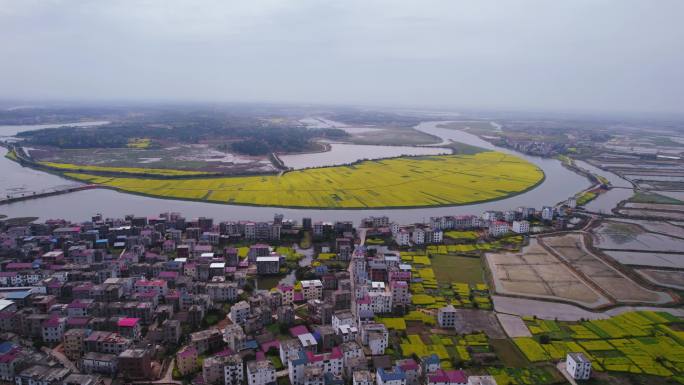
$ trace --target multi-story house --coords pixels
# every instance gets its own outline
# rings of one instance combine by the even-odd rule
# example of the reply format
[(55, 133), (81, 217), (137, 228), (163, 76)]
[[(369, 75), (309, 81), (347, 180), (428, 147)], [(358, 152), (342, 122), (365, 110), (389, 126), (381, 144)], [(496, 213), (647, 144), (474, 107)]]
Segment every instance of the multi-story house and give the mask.
[(237, 283), (233, 282), (220, 282), (216, 283), (208, 283), (206, 286), (207, 292), (212, 301), (217, 302), (232, 302), (236, 300), (238, 295), (238, 288)]
[(240, 325), (236, 324), (232, 324), (226, 326), (223, 331), (223, 340), (233, 352), (238, 352), (245, 348), (245, 343), (247, 338), (245, 333), (243, 329)]
[(402, 307), (408, 306), (411, 302), (411, 296), (408, 283), (405, 281), (390, 281), (391, 300), (391, 304), (393, 308)]
[(269, 275), (278, 274), (280, 269), (280, 263), (281, 257), (277, 255), (270, 255), (268, 256), (260, 256), (256, 258), (257, 274), (260, 275)]
[(574, 380), (586, 380), (590, 379), (592, 366), (591, 365), (591, 361), (582, 353), (571, 352), (567, 354), (566, 359), (566, 370)]
[(457, 312), (455, 308), (450, 304), (446, 306), (439, 309), (437, 317), (438, 321), (438, 325), (442, 328), (446, 328), (453, 329), (456, 325), (456, 316)]
[(305, 280), (300, 282), (302, 287), (302, 293), (305, 300), (316, 299), (322, 299), (323, 289), (323, 283), (319, 280)]
[(85, 350), (88, 352), (94, 352), (118, 355), (127, 349), (132, 346), (132, 341), (129, 339), (122, 336), (117, 333), (102, 331), (95, 331), (85, 338)]
[(273, 363), (269, 360), (261, 360), (259, 361), (251, 361), (247, 363), (246, 377), (248, 385), (276, 385), (276, 372)]
[(290, 381), (292, 385), (304, 385), (304, 373), (306, 368), (311, 367), (317, 367), (322, 369), (323, 373), (329, 373), (336, 376), (342, 375), (344, 358), (342, 352), (338, 347), (334, 347), (329, 353), (315, 354), (310, 351), (301, 350), (292, 356), (288, 357), (288, 369)]
[(370, 349), (372, 355), (382, 355), (387, 347), (389, 334), (385, 325), (377, 323), (369, 323), (361, 326), (361, 342)]
[(190, 345), (194, 347), (200, 355), (211, 352), (216, 351), (223, 345), (223, 335), (219, 329), (208, 329), (195, 332), (190, 334)]
[(114, 375), (118, 370), (118, 362), (117, 355), (94, 352), (87, 352), (81, 360), (80, 368), (81, 372), (90, 374), (95, 373), (110, 375)]
[(241, 301), (236, 303), (231, 307), (230, 312), (230, 317), (232, 321), (236, 324), (240, 325), (244, 325), (246, 321), (250, 314), (250, 304), (245, 301)]
[(491, 222), (488, 229), (488, 233), (490, 236), (497, 237), (504, 235), (510, 231), (510, 227), (508, 223), (509, 222), (501, 221), (495, 221)]
[(198, 366), (198, 360), (199, 356), (198, 351), (195, 347), (188, 345), (183, 348), (177, 352), (176, 357), (176, 366), (180, 374), (184, 376), (194, 372)]
[(530, 229), (530, 225), (528, 221), (524, 220), (519, 220), (521, 221), (513, 221), (512, 226), (512, 230), (514, 233), (521, 234), (525, 234), (529, 233)]
[(426, 376), (426, 381), (427, 385), (468, 385), (468, 376), (461, 370), (446, 370), (440, 369), (436, 371), (431, 373)]
[(406, 379), (406, 385), (419, 385), (421, 377), (421, 368), (419, 364), (412, 358), (397, 360), (396, 365), (404, 372)]
[(376, 379), (377, 385), (406, 385), (406, 376), (404, 372), (400, 368), (396, 366), (390, 369), (378, 368), (376, 372)]
[(49, 343), (56, 343), (61, 342), (65, 331), (66, 325), (66, 318), (54, 317), (45, 320), (42, 324), (42, 338), (44, 342)]
[(375, 385), (375, 381), (373, 375), (370, 371), (366, 370), (357, 370), (353, 372), (352, 385)]
[(77, 329), (70, 329), (65, 332), (63, 341), (64, 353), (67, 358), (73, 361), (78, 361), (82, 357), (85, 352), (85, 338), (89, 335), (90, 331), (87, 329), (75, 328)]

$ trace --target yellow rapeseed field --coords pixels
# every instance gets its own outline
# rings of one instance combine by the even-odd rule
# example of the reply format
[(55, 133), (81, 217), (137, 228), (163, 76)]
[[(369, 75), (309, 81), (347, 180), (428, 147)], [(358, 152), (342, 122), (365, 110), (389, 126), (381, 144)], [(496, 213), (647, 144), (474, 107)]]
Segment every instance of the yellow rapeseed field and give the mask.
[(544, 173), (533, 164), (514, 156), (498, 152), (484, 152), (472, 155), (455, 155), (408, 157), (361, 162), (355, 165), (318, 168), (288, 172), (282, 175), (211, 178), (198, 178), (178, 180), (168, 180), (98, 176), (79, 173), (68, 173), (64, 175), (90, 183), (99, 184), (130, 192), (170, 198), (192, 199), (235, 204), (293, 207), (334, 208), (423, 207), (428, 206), (465, 204), (501, 198), (533, 187), (543, 179)]

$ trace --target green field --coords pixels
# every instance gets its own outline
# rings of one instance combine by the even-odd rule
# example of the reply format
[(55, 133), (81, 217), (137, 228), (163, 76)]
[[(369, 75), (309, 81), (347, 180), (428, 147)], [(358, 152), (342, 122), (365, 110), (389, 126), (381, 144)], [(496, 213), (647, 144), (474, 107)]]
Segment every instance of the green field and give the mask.
[(466, 231), (450, 230), (452, 231), (448, 231), (444, 232), (444, 236), (455, 240), (466, 240), (470, 241), (478, 239), (479, 235), (479, 233), (475, 231)]
[(446, 255), (434, 255), (432, 258), (432, 267), (438, 281), (443, 282), (464, 282), (470, 284), (484, 283), (483, 274), (483, 268), (480, 258), (465, 257)]
[(146, 168), (136, 167), (117, 167), (105, 166), (81, 165), (65, 163), (43, 162), (38, 162), (38, 164), (58, 171), (71, 172), (103, 172), (110, 173), (137, 174), (143, 176), (149, 175), (164, 176), (205, 176), (211, 173), (200, 171), (193, 171), (169, 169)]
[(459, 205), (499, 199), (530, 189), (542, 181), (544, 177), (543, 172), (533, 164), (514, 156), (498, 152), (484, 152), (472, 155), (456, 155), (409, 157), (360, 162), (354, 165), (318, 168), (288, 172), (282, 175), (212, 178), (201, 177), (178, 180), (151, 179), (143, 177), (109, 177), (77, 172), (66, 172), (66, 176), (86, 182), (108, 186), (123, 191), (167, 198), (199, 200), (220, 203), (288, 207), (339, 208), (420, 207), (447, 205)]

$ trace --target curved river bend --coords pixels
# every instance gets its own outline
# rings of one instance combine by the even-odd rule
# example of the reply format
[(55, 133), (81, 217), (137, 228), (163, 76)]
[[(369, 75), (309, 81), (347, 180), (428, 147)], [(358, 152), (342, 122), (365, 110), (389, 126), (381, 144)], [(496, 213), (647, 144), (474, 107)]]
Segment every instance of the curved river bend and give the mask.
[[(242, 206), (171, 200), (139, 196), (102, 189), (97, 189), (26, 201), (0, 206), (0, 214), (15, 217), (35, 216), (42, 220), (60, 218), (76, 221), (81, 221), (97, 213), (101, 213), (106, 217), (122, 217), (128, 214), (153, 217), (165, 212), (179, 212), (189, 218), (202, 216), (213, 217), (219, 220), (272, 220), (274, 213), (282, 213), (287, 218), (299, 220), (303, 217), (310, 217), (314, 220), (348, 220), (358, 223), (364, 218), (370, 216), (388, 215), (391, 219), (400, 223), (410, 223), (426, 221), (432, 216), (472, 214), (479, 215), (482, 211), (514, 209), (519, 206), (540, 207), (544, 205), (553, 205), (590, 186), (587, 179), (563, 167), (560, 161), (524, 155), (511, 150), (496, 147), (476, 136), (463, 131), (436, 127), (446, 122), (425, 122), (418, 125), (416, 129), (442, 138), (445, 143), (454, 141), (513, 154), (534, 163), (546, 173), (546, 180), (538, 187), (522, 194), (501, 200), (464, 206), (408, 209), (343, 210), (287, 209), (286, 208)], [(5, 152), (3, 148), (0, 157), (0, 186), (2, 190), (25, 189), (46, 189), (59, 185), (74, 183), (59, 177), (22, 167), (4, 157)]]

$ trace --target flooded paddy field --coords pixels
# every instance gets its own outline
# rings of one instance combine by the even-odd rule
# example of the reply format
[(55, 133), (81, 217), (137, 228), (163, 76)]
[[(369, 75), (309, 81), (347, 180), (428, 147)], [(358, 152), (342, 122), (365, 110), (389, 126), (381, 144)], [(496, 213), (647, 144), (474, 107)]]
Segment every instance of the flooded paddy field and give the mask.
[(675, 238), (667, 235), (648, 232), (638, 225), (633, 223), (605, 221), (593, 231), (594, 237), (594, 245), (601, 249), (638, 251), (639, 250), (655, 251), (678, 252), (684, 250), (684, 239)]
[(681, 290), (684, 290), (684, 271), (669, 270), (647, 269), (636, 269), (635, 271), (641, 275), (648, 280), (657, 285), (668, 287)]
[(650, 251), (630, 251), (608, 250), (603, 250), (603, 253), (609, 256), (624, 265), (649, 266), (672, 268), (679, 268), (684, 269), (684, 253), (662, 253)]
[(680, 237), (684, 238), (684, 228), (680, 225), (676, 225), (672, 223), (661, 221), (645, 220), (641, 220), (621, 218), (615, 218), (611, 221), (628, 223), (637, 225), (641, 227), (645, 230), (650, 232), (659, 233), (664, 233), (676, 237)]
[(650, 218), (654, 218), (670, 220), (677, 221), (684, 221), (684, 212), (664, 211), (653, 210), (637, 209), (621, 209), (617, 210), (619, 214), (631, 217)]

